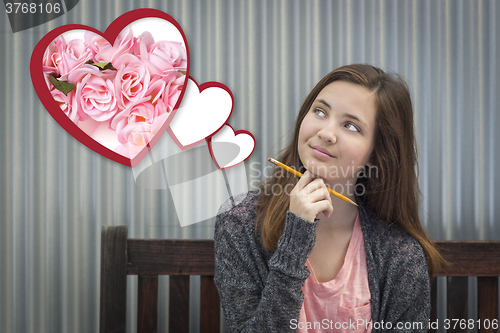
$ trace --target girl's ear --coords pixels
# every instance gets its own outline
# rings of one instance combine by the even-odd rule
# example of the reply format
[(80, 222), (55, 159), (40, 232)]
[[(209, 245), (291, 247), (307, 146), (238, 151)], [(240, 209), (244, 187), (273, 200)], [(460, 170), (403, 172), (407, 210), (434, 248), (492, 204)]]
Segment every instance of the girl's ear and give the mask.
[(374, 166), (373, 161), (373, 156), (374, 158), (373, 154), (372, 154), (369, 161), (367, 162), (366, 166), (371, 167), (373, 167)]

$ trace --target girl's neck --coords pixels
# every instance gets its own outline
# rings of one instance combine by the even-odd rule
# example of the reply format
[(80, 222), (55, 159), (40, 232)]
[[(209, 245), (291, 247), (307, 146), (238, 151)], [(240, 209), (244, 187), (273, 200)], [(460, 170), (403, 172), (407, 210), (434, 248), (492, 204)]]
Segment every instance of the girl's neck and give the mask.
[(348, 178), (346, 179), (341, 179), (334, 181), (325, 181), (325, 185), (327, 186), (331, 189), (347, 197), (353, 201), (355, 201), (355, 193), (361, 189), (357, 188), (356, 189), (356, 185), (357, 179), (352, 179)]
[(354, 225), (355, 219), (358, 213), (358, 207), (351, 204), (331, 195), (332, 204), (334, 209), (331, 215), (327, 218), (321, 211), (316, 217), (320, 219), (318, 222), (318, 228), (322, 230), (334, 231), (335, 230), (352, 230)]

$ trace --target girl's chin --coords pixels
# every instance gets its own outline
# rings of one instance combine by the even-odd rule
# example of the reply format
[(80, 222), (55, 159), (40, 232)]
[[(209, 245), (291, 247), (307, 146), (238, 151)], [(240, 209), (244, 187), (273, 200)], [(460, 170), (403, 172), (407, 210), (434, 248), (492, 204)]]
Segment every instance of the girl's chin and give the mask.
[(335, 174), (335, 167), (333, 167), (329, 168), (323, 165), (311, 164), (305, 166), (305, 169), (311, 172), (315, 175), (324, 179), (324, 180), (328, 180), (327, 179), (332, 181), (339, 180), (339, 177), (336, 175), (332, 175), (332, 173)]
[[(314, 174), (314, 178), (319, 178), (323, 179), (326, 185), (330, 187), (335, 185), (336, 184), (340, 184), (342, 185), (347, 183), (345, 182), (352, 182), (356, 183), (357, 179), (351, 179), (350, 177), (344, 178), (346, 177), (341, 177), (341, 173), (337, 172), (333, 170), (330, 174), (324, 168), (312, 166), (311, 167), (307, 166), (305, 166), (305, 170), (307, 170)], [(351, 174), (347, 175), (351, 177)]]
[(320, 178), (324, 180), (326, 184), (327, 183), (335, 183), (339, 182), (340, 179), (338, 177), (334, 178), (328, 177), (328, 175), (323, 172), (317, 171), (316, 171), (313, 169), (307, 169), (314, 174), (314, 178)]

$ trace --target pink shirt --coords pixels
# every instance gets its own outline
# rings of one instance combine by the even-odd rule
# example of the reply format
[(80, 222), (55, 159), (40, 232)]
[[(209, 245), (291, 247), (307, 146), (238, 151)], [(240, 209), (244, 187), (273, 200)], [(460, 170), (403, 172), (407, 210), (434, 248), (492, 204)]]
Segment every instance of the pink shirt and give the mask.
[(358, 213), (343, 265), (334, 280), (323, 283), (318, 282), (309, 260), (306, 261), (306, 265), (311, 272), (302, 289), (304, 294), (304, 302), (301, 309), (297, 332), (371, 332), (369, 323), (371, 319), (370, 292), (368, 282), (365, 247)]

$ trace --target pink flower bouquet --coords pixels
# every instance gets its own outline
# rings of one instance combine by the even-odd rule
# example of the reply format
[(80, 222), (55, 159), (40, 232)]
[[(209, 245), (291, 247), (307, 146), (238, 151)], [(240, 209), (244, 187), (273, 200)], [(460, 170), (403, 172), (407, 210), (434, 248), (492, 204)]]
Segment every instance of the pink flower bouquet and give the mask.
[(76, 124), (90, 135), (105, 124), (106, 130), (112, 132), (117, 143), (112, 149), (130, 159), (134, 158), (143, 147), (148, 144), (172, 113), (174, 107), (177, 102), (186, 79), (187, 57), (186, 47), (182, 43), (164, 40), (156, 41), (148, 31), (134, 37), (130, 28), (126, 28), (118, 36), (113, 45), (99, 35), (86, 31), (83, 39), (76, 38), (66, 42), (62, 35), (57, 38), (46, 49), (43, 60), (43, 70), (46, 84), (55, 101), (59, 104), (62, 111)]

